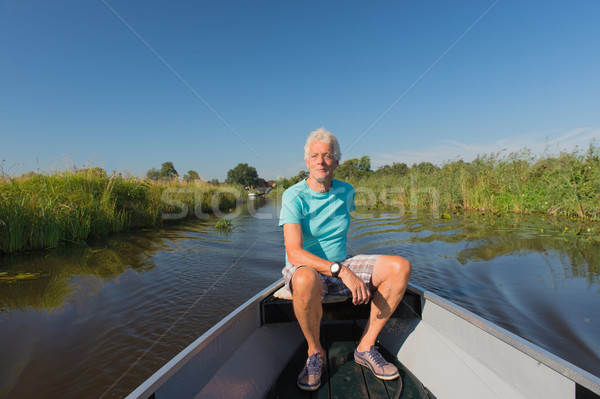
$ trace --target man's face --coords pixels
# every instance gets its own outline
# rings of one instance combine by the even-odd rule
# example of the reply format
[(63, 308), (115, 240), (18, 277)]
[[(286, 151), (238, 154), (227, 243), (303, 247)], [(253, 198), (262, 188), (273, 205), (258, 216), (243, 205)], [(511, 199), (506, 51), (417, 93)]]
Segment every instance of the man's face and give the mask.
[(315, 141), (310, 146), (309, 156), (306, 165), (309, 170), (310, 176), (319, 182), (324, 182), (332, 179), (334, 171), (339, 164), (339, 162), (333, 158), (333, 152), (331, 146), (320, 141)]

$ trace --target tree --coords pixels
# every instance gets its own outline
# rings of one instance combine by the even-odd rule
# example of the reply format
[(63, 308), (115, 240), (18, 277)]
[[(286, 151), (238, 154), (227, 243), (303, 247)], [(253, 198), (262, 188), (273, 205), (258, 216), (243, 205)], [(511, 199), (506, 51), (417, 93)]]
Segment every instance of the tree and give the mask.
[(391, 166), (389, 165), (385, 165), (377, 169), (375, 172), (378, 175), (390, 175), (399, 176), (406, 175), (410, 170), (408, 166), (404, 163), (398, 163), (394, 162)]
[(392, 165), (392, 172), (397, 175), (404, 175), (408, 174), (410, 170), (406, 163), (398, 163), (394, 162)]
[(309, 172), (305, 170), (301, 170), (296, 176), (297, 182), (301, 181), (309, 177)]
[(357, 166), (360, 161), (356, 158), (351, 159), (347, 160), (337, 167), (334, 173), (335, 178), (343, 180), (346, 179), (351, 178), (357, 175)]
[(296, 176), (289, 178), (281, 178), (276, 182), (278, 187), (280, 187), (284, 189), (286, 189), (299, 182), (309, 177), (309, 172), (305, 170), (300, 170)]
[(418, 164), (413, 164), (412, 168), (416, 170), (417, 172), (425, 174), (430, 174), (434, 172), (440, 168), (436, 166), (429, 162), (422, 162), (417, 165)]
[(367, 174), (371, 172), (371, 164), (370, 157), (368, 156), (364, 156), (358, 161), (357, 166), (357, 168), (359, 172), (363, 175)]
[(279, 178), (276, 183), (276, 187), (280, 188), (285, 189), (289, 188), (292, 184), (290, 184), (290, 179), (282, 177), (283, 178)]
[(183, 180), (187, 182), (191, 182), (195, 180), (200, 180), (200, 178), (197, 172), (193, 170), (190, 170), (184, 175)]
[(159, 172), (159, 177), (160, 179), (169, 180), (176, 178), (179, 176), (172, 162), (164, 162), (161, 167), (160, 174)]
[(155, 168), (151, 168), (151, 169), (147, 171), (146, 176), (147, 179), (152, 180), (158, 180), (160, 176), (160, 171)]
[(372, 173), (371, 168), (371, 162), (369, 156), (364, 156), (359, 159), (355, 158), (347, 160), (338, 167), (335, 172), (335, 177), (341, 179), (346, 179), (355, 177), (359, 178), (364, 177)]
[(240, 163), (235, 167), (228, 171), (226, 180), (225, 182), (229, 184), (240, 184), (246, 187), (251, 187), (256, 185), (258, 181), (258, 174), (255, 168), (250, 166), (245, 163)]

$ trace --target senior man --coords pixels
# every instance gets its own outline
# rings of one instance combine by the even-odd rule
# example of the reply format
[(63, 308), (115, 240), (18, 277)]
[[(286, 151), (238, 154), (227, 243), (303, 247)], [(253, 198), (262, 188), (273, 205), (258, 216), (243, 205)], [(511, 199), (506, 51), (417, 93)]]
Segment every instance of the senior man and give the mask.
[(376, 340), (383, 327), (402, 299), (410, 276), (410, 263), (402, 257), (383, 255), (357, 255), (349, 257), (346, 250), (347, 234), (350, 223), (350, 214), (354, 209), (354, 189), (350, 184), (333, 179), (333, 172), (340, 163), (340, 148), (336, 137), (321, 127), (310, 134), (304, 148), (306, 165), (309, 170), (309, 177), (286, 190), (283, 194), (279, 225), (283, 227), (286, 255), (286, 265), (282, 271), (286, 285), (292, 293), (294, 312), (308, 345), (308, 358), (298, 378), (298, 385), (301, 389), (310, 391), (317, 390), (320, 385), (325, 352), (320, 343), (320, 326), (322, 315), (322, 298), (327, 294), (345, 295), (351, 297), (354, 305), (365, 304), (371, 300), (370, 316), (354, 353), (356, 363), (368, 368), (380, 379), (389, 380), (397, 378), (399, 373), (396, 367), (384, 359), (375, 346)]

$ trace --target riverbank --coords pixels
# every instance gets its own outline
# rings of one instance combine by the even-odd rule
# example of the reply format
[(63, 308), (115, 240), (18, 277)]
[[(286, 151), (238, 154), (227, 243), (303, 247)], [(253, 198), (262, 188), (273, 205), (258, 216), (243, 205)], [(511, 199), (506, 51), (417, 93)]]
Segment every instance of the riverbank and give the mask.
[[(440, 166), (425, 162), (409, 167), (403, 163), (384, 166), (374, 171), (370, 171), (370, 158), (345, 160), (336, 171), (334, 177), (352, 184), (356, 191), (356, 204), (375, 209), (398, 209), (401, 213), (427, 209), (442, 217), (450, 217), (451, 213), (474, 212), (499, 215), (514, 214), (542, 214), (596, 222), (600, 221), (600, 148), (592, 145), (587, 151), (576, 151), (538, 158), (526, 149), (516, 153), (506, 154), (499, 153), (481, 156), (471, 162), (460, 160), (446, 162)], [(295, 177), (278, 181), (277, 190), (272, 196), (281, 195), (284, 189), (306, 177), (301, 173)]]
[(183, 219), (190, 216), (205, 217), (210, 213), (229, 211), (245, 198), (245, 191), (229, 186), (214, 187), (199, 181), (187, 183), (176, 181), (151, 181), (114, 175), (108, 176), (100, 167), (77, 171), (66, 171), (49, 174), (28, 174), (13, 178), (0, 178), (0, 254), (52, 248), (67, 243), (78, 243), (90, 238), (141, 228), (157, 227), (168, 221)]
[(482, 156), (469, 163), (460, 160), (447, 163), (440, 167), (425, 163), (415, 165), (398, 174), (377, 171), (360, 177), (350, 177), (347, 181), (357, 187), (357, 204), (372, 206), (399, 206), (408, 209), (425, 208), (440, 209), (452, 212), (473, 211), (497, 214), (510, 213), (522, 214), (543, 213), (548, 215), (579, 218), (585, 220), (600, 221), (600, 149), (591, 145), (588, 151), (567, 153), (537, 159), (527, 150), (502, 156), (498, 154)]
[[(394, 209), (401, 214), (425, 209), (442, 218), (451, 218), (452, 213), (473, 212), (498, 215), (538, 213), (557, 217), (574, 218), (587, 222), (600, 222), (600, 147), (592, 146), (587, 150), (537, 158), (526, 150), (506, 155), (496, 154), (482, 156), (471, 162), (453, 161), (438, 166), (425, 162), (408, 167), (404, 164), (387, 165), (374, 171), (361, 160), (346, 160), (336, 171), (336, 178), (350, 182), (356, 189), (356, 204), (374, 209)], [(52, 248), (65, 243), (85, 241), (89, 237), (98, 237), (133, 229), (159, 226), (167, 220), (177, 220), (192, 216), (204, 218), (210, 213), (227, 212), (246, 199), (247, 193), (240, 188), (229, 186), (214, 186), (198, 181), (187, 183), (174, 180), (158, 182), (115, 175), (109, 176), (99, 167), (77, 171), (68, 171), (51, 174), (29, 174), (13, 178), (0, 178), (0, 254)], [(270, 197), (280, 196), (285, 188), (307, 176), (301, 172), (297, 177), (279, 180)]]

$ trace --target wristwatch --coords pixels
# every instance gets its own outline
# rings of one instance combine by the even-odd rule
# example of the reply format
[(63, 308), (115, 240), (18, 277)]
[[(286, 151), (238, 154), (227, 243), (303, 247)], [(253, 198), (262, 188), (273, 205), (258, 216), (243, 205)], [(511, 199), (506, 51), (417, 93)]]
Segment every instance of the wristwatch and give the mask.
[(342, 266), (339, 262), (335, 262), (330, 265), (330, 271), (332, 276), (334, 277), (338, 277), (339, 273), (340, 273)]

